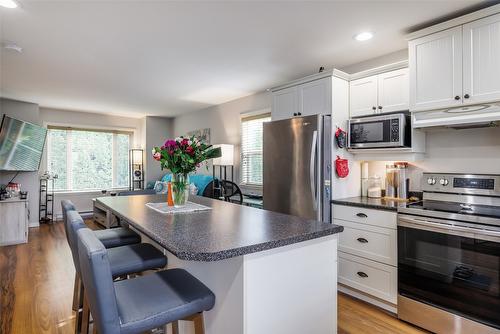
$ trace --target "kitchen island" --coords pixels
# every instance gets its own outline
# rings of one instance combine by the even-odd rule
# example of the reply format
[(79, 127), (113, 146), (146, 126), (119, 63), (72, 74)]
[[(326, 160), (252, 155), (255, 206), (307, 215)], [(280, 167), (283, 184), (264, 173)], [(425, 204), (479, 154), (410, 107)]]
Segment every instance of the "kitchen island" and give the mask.
[[(210, 207), (210, 210), (187, 213), (165, 214), (149, 208), (146, 204), (166, 201), (166, 195), (107, 197), (97, 198), (98, 202), (119, 218), (122, 223), (139, 232), (143, 238), (143, 242), (149, 242), (164, 250), (168, 257), (168, 268), (179, 267), (186, 269), (210, 288), (216, 296), (215, 308), (205, 314), (205, 333), (210, 334), (251, 334), (336, 333), (337, 319), (337, 234), (343, 230), (341, 226), (322, 223), (282, 214), (196, 196), (191, 196), (190, 201)], [(192, 324), (184, 322), (181, 333), (193, 333)]]

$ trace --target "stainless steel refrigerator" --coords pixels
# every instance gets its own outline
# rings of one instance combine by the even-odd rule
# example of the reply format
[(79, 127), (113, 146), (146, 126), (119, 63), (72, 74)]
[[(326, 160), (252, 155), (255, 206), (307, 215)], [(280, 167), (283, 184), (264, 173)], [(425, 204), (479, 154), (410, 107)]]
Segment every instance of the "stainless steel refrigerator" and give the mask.
[(326, 222), (330, 222), (331, 174), (332, 167), (331, 150), (331, 117), (327, 115), (314, 115), (264, 123), (263, 145), (263, 203), (264, 209)]

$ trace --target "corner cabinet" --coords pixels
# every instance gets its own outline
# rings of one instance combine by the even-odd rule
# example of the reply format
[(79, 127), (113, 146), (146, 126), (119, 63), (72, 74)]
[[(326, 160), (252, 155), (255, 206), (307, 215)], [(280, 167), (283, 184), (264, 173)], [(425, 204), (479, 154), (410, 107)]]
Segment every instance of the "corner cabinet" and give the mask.
[(271, 89), (272, 95), (272, 109), (271, 116), (273, 121), (311, 115), (322, 114), (331, 114), (332, 106), (332, 77), (340, 75), (342, 76), (346, 74), (336, 70), (323, 72), (301, 79), (295, 81), (285, 85)]
[(416, 111), (455, 107), (486, 102), (492, 102), (500, 100), (500, 49), (500, 14), (496, 14), (461, 25), (414, 39), (409, 41), (410, 93), (410, 111)]
[(404, 68), (361, 78), (350, 81), (350, 116), (355, 117), (364, 116), (381, 113), (405, 110), (409, 109), (408, 78), (408, 68)]
[(28, 240), (28, 200), (12, 199), (0, 201), (0, 246), (11, 245), (22, 243), (26, 243)]

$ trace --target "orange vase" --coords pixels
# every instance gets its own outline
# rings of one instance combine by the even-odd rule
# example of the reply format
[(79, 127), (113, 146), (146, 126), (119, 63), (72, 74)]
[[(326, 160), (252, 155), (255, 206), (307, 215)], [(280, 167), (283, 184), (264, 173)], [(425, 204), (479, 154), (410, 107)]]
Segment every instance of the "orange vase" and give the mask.
[(167, 198), (167, 202), (168, 206), (174, 206), (173, 198), (172, 193), (172, 186), (171, 182), (168, 182), (168, 184), (167, 191), (168, 189)]

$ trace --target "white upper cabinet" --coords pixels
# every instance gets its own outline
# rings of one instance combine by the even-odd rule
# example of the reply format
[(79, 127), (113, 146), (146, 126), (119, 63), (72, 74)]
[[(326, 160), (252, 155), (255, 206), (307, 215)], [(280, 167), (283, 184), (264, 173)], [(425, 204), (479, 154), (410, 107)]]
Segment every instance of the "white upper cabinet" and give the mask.
[(391, 112), (396, 111), (407, 110), (409, 106), (408, 68), (404, 68), (396, 70), (390, 71), (350, 81), (350, 117), (356, 117), (370, 115), (377, 113)]
[(331, 78), (327, 77), (319, 80), (317, 80), (298, 86), (299, 98), (299, 108), (300, 116), (305, 116), (319, 114), (331, 114)]
[(378, 75), (378, 105), (380, 112), (391, 112), (395, 111), (408, 110), (409, 106), (409, 71), (408, 68), (383, 73)]
[(460, 26), (409, 41), (410, 92), (410, 110), (414, 111), (434, 109), (454, 106), (458, 106), (462, 104), (462, 27)]
[(290, 118), (294, 116), (297, 116), (299, 108), (299, 96), (297, 87), (290, 87), (274, 92), (273, 92), (272, 119), (273, 121)]
[(378, 101), (378, 75), (368, 77), (350, 81), (350, 116), (354, 117), (372, 114), (377, 111)]
[(496, 101), (500, 99), (500, 14), (498, 14), (463, 25), (463, 100), (464, 104), (469, 104)]
[(304, 81), (299, 84), (286, 88), (273, 90), (273, 103), (271, 115), (273, 121), (278, 120), (291, 118), (299, 116), (304, 116), (320, 114), (331, 114), (332, 106), (332, 76), (327, 76), (312, 80)]

